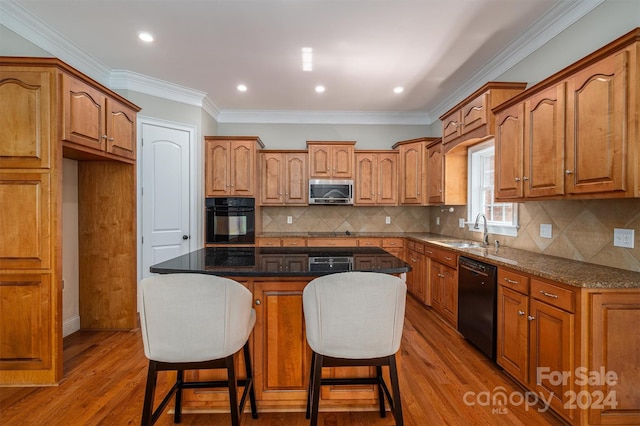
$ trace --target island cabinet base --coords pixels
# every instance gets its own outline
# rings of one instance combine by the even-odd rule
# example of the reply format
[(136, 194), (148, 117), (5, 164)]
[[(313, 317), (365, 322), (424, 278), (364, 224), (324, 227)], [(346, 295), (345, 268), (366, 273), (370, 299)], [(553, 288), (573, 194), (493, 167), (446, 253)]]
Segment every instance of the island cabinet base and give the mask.
[[(232, 278), (245, 284), (253, 294), (256, 313), (256, 323), (250, 339), (250, 346), (257, 404), (259, 412), (304, 411), (306, 407), (307, 393), (311, 363), (311, 350), (306, 341), (302, 297), (303, 289), (313, 277), (270, 278)], [(377, 388), (373, 385), (355, 385), (351, 386), (323, 386), (321, 390), (320, 411), (374, 411), (378, 410)], [(229, 412), (228, 390), (224, 388), (185, 390), (183, 394), (183, 412)], [(350, 367), (346, 368), (323, 368), (323, 377), (371, 377), (375, 372), (375, 367)], [(223, 370), (217, 371), (189, 371), (186, 380), (226, 380), (226, 374)], [(238, 354), (236, 364), (239, 378), (244, 378), (244, 362), (242, 354)], [(388, 372), (385, 371), (385, 380), (389, 383)], [(247, 403), (245, 410), (250, 410)]]

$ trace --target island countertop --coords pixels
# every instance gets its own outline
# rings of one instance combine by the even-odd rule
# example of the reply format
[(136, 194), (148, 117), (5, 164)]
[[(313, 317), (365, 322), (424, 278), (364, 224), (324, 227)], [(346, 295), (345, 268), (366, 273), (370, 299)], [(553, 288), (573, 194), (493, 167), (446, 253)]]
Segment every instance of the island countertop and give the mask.
[(206, 247), (151, 266), (150, 271), (156, 273), (200, 273), (231, 277), (311, 277), (346, 271), (378, 272), (392, 274), (400, 274), (411, 270), (410, 265), (380, 248), (374, 247)]

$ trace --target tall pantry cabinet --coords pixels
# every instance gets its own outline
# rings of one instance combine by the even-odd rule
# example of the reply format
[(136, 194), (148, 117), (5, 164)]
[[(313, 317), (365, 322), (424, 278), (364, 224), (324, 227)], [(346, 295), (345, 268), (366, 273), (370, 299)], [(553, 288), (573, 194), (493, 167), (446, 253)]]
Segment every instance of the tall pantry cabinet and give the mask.
[(28, 58), (0, 57), (0, 385), (41, 385), (58, 383), (63, 378), (62, 357), (62, 157), (78, 160), (79, 299), (82, 329), (130, 329), (136, 327), (136, 188), (135, 175), (136, 115), (139, 108), (58, 60), (51, 58)]

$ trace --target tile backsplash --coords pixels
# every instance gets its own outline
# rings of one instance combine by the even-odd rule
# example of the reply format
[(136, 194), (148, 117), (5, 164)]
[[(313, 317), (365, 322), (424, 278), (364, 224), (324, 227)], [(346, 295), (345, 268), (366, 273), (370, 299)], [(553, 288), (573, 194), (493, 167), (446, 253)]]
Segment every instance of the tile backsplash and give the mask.
[[(640, 199), (613, 199), (605, 200), (548, 201), (518, 203), (519, 228), (517, 237), (490, 235), (490, 241), (498, 240), (502, 245), (539, 253), (640, 272)], [(458, 226), (460, 218), (466, 218), (466, 206), (455, 206), (453, 212), (437, 207), (430, 207), (430, 232), (465, 239), (481, 240), (481, 233), (468, 230), (468, 225), (463, 229)], [(634, 249), (613, 247), (614, 228), (635, 229)], [(540, 238), (540, 224), (552, 224), (552, 238)], [(436, 225), (436, 221), (439, 216), (441, 225)]]
[[(490, 235), (490, 241), (499, 240), (501, 245), (555, 256), (640, 272), (640, 199), (612, 199), (608, 200), (593, 200), (524, 202), (518, 204), (519, 228), (517, 237)], [(481, 240), (481, 233), (458, 227), (460, 218), (467, 220), (466, 206), (453, 206), (453, 212), (441, 207), (406, 207), (301, 206), (297, 207), (262, 207), (263, 232), (400, 232), (429, 232), (464, 239)], [(635, 229), (634, 249), (613, 247), (613, 228)], [(540, 238), (540, 224), (550, 224), (552, 228), (552, 238)], [(292, 224), (286, 223), (289, 215), (292, 219)], [(390, 225), (385, 222), (387, 216), (391, 221)], [(440, 217), (440, 225), (435, 223)]]
[[(407, 207), (403, 206), (383, 207), (326, 206), (303, 206), (298, 207), (288, 206), (284, 207), (262, 207), (262, 232), (343, 232), (347, 231), (354, 232), (429, 232), (429, 209), (425, 207)], [(287, 216), (291, 216), (292, 224), (287, 223)], [(386, 224), (386, 217), (390, 218), (390, 224)]]

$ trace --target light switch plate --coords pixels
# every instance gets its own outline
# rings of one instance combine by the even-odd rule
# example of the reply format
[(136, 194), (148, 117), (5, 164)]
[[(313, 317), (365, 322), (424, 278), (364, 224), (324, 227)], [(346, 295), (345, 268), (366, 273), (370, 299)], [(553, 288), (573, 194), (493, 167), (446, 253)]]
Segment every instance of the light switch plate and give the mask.
[(628, 229), (614, 228), (614, 238), (613, 245), (617, 247), (630, 248), (634, 248), (634, 229)]
[(391, 218), (390, 216), (386, 216), (385, 221), (386, 224), (391, 224)]
[(292, 224), (292, 216), (287, 216), (287, 224)]
[(440, 225), (440, 217), (436, 217), (436, 225)]
[(540, 237), (543, 238), (552, 238), (552, 225), (550, 224), (540, 224)]
[(465, 224), (465, 219), (463, 218), (459, 218), (459, 228), (464, 228)]

